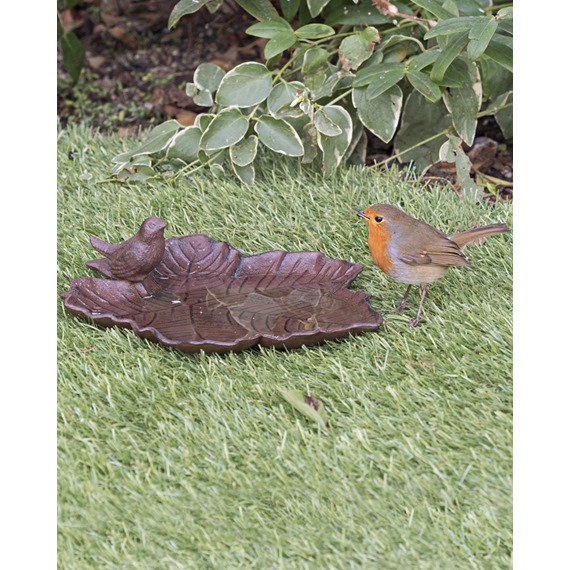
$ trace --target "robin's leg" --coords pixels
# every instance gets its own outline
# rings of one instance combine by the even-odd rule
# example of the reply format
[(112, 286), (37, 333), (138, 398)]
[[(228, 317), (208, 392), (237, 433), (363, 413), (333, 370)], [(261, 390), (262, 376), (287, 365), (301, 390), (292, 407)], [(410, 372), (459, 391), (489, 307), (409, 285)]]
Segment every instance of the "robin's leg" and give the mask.
[(423, 302), (427, 291), (428, 285), (427, 283), (423, 283), (425, 284), (421, 284), (421, 291), (419, 307), (417, 313), (416, 317), (408, 323), (410, 327), (414, 327), (418, 324), (421, 315)]
[(413, 285), (408, 285), (401, 302), (399, 306), (399, 307), (394, 310), (395, 313), (399, 313), (403, 311), (407, 306), (407, 298), (412, 286)]

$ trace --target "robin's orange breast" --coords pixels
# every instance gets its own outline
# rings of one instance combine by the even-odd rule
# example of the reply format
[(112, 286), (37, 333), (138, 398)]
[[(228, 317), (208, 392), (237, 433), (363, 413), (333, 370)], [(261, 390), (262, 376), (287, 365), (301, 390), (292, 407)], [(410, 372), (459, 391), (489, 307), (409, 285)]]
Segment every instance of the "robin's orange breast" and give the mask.
[(394, 268), (393, 262), (389, 252), (389, 243), (391, 239), (391, 234), (386, 224), (382, 224), (374, 227), (370, 228), (368, 239), (368, 243), (374, 263), (384, 272), (389, 275), (391, 274)]

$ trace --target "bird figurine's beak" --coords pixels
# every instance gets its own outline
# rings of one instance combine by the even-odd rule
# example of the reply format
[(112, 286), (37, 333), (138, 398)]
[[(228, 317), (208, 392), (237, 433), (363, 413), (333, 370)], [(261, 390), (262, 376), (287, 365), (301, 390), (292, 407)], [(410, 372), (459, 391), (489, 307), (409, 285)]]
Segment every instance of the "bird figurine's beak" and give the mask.
[(359, 217), (366, 219), (368, 219), (368, 215), (365, 214), (364, 211), (360, 210), (357, 210), (356, 212)]

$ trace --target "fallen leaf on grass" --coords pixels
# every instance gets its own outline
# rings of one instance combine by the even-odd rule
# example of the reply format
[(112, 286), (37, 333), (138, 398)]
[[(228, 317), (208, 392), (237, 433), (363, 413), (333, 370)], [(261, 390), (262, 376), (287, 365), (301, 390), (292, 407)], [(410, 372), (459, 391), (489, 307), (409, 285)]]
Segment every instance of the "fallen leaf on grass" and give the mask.
[(278, 388), (284, 399), (293, 407), (298, 411), (310, 419), (316, 422), (321, 428), (326, 429), (327, 427), (326, 411), (321, 401), (314, 397), (305, 394), (300, 390), (288, 390), (288, 391)]

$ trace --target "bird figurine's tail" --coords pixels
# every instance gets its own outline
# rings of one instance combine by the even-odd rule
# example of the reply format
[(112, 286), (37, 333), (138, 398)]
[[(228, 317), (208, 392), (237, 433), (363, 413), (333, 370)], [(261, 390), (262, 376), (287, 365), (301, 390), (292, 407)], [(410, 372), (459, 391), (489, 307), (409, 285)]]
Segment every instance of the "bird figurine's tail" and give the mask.
[(475, 243), (481, 243), (488, 237), (494, 235), (505, 233), (508, 233), (512, 230), (505, 224), (501, 223), (497, 223), (481, 227), (477, 227), (458, 232), (449, 236), (449, 238), (458, 245), (461, 249), (467, 245)]
[(107, 257), (113, 253), (116, 250), (117, 246), (116, 244), (112, 244), (93, 236), (89, 238), (92, 246), (96, 251)]

